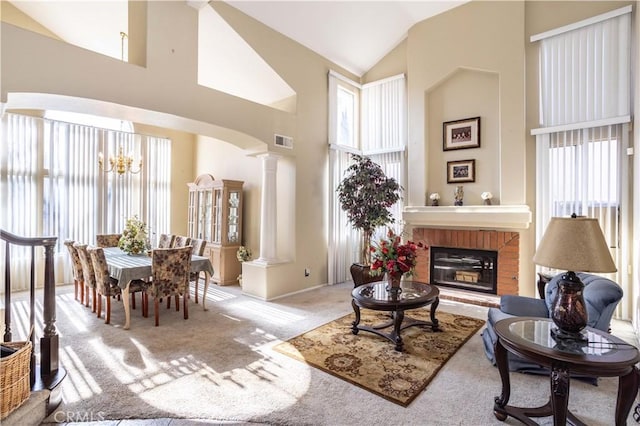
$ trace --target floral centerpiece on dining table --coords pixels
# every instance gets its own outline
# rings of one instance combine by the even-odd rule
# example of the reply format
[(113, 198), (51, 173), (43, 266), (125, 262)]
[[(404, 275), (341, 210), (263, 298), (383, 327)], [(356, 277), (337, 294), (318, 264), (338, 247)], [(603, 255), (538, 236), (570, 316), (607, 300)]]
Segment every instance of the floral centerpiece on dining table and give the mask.
[(414, 273), (417, 260), (417, 252), (418, 248), (424, 248), (423, 244), (410, 241), (403, 243), (400, 235), (397, 235), (390, 229), (387, 234), (387, 238), (384, 238), (379, 241), (374, 243), (370, 248), (373, 262), (371, 268), (371, 275), (379, 275), (383, 273), (387, 273), (387, 278), (392, 288), (400, 286), (400, 281), (403, 275), (413, 275)]
[(141, 254), (145, 252), (147, 248), (148, 236), (146, 224), (135, 215), (126, 221), (126, 225), (118, 244), (119, 248), (128, 254)]

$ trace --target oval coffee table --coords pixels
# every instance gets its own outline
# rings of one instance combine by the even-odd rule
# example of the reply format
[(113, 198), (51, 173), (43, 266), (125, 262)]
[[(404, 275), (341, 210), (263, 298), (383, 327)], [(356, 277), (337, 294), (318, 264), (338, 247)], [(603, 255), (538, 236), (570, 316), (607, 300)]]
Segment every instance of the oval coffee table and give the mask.
[[(401, 331), (409, 327), (418, 326), (431, 326), (433, 331), (442, 331), (439, 327), (436, 317), (436, 310), (439, 303), (439, 291), (437, 287), (429, 284), (413, 281), (402, 281), (399, 289), (389, 289), (386, 281), (359, 286), (352, 290), (352, 305), (356, 317), (352, 327), (352, 334), (357, 335), (360, 330), (374, 333), (395, 343), (395, 351), (402, 351), (403, 345)], [(370, 326), (360, 325), (360, 308), (364, 308), (379, 311), (387, 311), (391, 313), (390, 320), (380, 325)], [(405, 317), (405, 310), (417, 309), (431, 304), (430, 315), (431, 322)], [(392, 326), (394, 328), (388, 333), (381, 331)]]

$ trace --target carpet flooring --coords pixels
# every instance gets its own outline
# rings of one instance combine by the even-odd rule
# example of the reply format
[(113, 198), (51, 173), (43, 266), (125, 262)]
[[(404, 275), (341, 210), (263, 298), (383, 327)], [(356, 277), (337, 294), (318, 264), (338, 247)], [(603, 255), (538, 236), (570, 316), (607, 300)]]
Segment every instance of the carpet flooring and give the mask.
[[(159, 327), (153, 326), (153, 317), (143, 318), (139, 308), (132, 311), (131, 330), (123, 330), (124, 314), (121, 302), (112, 303), (112, 324), (107, 325), (74, 299), (72, 286), (57, 287), (56, 325), (60, 338), (60, 359), (69, 374), (63, 383), (63, 401), (58, 411), (47, 418), (45, 423), (93, 423), (113, 426), (122, 420), (149, 419), (175, 419), (190, 419), (199, 424), (222, 424), (297, 426), (367, 426), (373, 424), (430, 425), (516, 425), (520, 423), (510, 417), (503, 423), (493, 416), (493, 400), (501, 391), (499, 372), (485, 358), (479, 330), (443, 365), (425, 389), (406, 408), (346, 381), (274, 350), (275, 346), (351, 313), (351, 285), (346, 283), (316, 289), (268, 302), (245, 296), (238, 286), (222, 287), (211, 285), (207, 297), (208, 311), (203, 311), (201, 305), (190, 304), (188, 321), (173, 308), (161, 310)], [(602, 378), (597, 386), (572, 380), (569, 401), (570, 410), (590, 426), (613, 424), (617, 388), (617, 378)], [(510, 404), (530, 407), (544, 404), (549, 399), (549, 378), (512, 373)], [(437, 311), (486, 320), (487, 308), (442, 299)], [(27, 293), (23, 302), (15, 301), (13, 330), (16, 341), (28, 330), (20, 324), (28, 322)], [(361, 338), (374, 339), (376, 335), (360, 332)], [(542, 418), (540, 424), (552, 424), (552, 419)], [(627, 424), (636, 424), (630, 414)]]
[[(403, 352), (396, 351), (393, 343), (379, 336), (361, 330), (357, 336), (351, 332), (351, 325), (356, 317), (353, 313), (275, 346), (274, 350), (305, 362), (313, 366), (393, 402), (406, 407), (422, 392), (440, 369), (471, 336), (483, 325), (484, 321), (468, 317), (446, 313), (436, 313), (441, 331), (437, 332), (432, 331), (430, 326), (410, 327), (401, 332), (404, 345)], [(389, 318), (388, 313), (378, 312), (362, 309), (361, 324), (372, 326), (388, 322)], [(429, 311), (424, 309), (407, 312), (413, 319), (429, 321)]]

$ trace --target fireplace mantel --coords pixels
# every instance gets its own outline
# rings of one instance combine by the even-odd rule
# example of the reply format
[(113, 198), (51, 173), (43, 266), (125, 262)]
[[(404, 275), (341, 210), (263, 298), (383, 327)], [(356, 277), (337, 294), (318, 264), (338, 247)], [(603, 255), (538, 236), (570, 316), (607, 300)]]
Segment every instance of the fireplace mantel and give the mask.
[(403, 219), (406, 225), (417, 227), (453, 227), (463, 229), (528, 229), (532, 220), (532, 215), (528, 205), (472, 205), (468, 206), (408, 206), (403, 209)]

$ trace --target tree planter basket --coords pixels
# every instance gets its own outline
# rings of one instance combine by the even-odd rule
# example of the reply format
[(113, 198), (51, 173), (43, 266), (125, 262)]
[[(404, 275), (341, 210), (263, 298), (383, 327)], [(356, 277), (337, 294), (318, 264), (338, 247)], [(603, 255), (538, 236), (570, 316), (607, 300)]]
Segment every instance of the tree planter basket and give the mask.
[(3, 345), (17, 350), (16, 352), (6, 357), (0, 359), (0, 419), (4, 419), (13, 411), (19, 407), (29, 398), (30, 392), (30, 369), (31, 341), (25, 342), (4, 342)]

